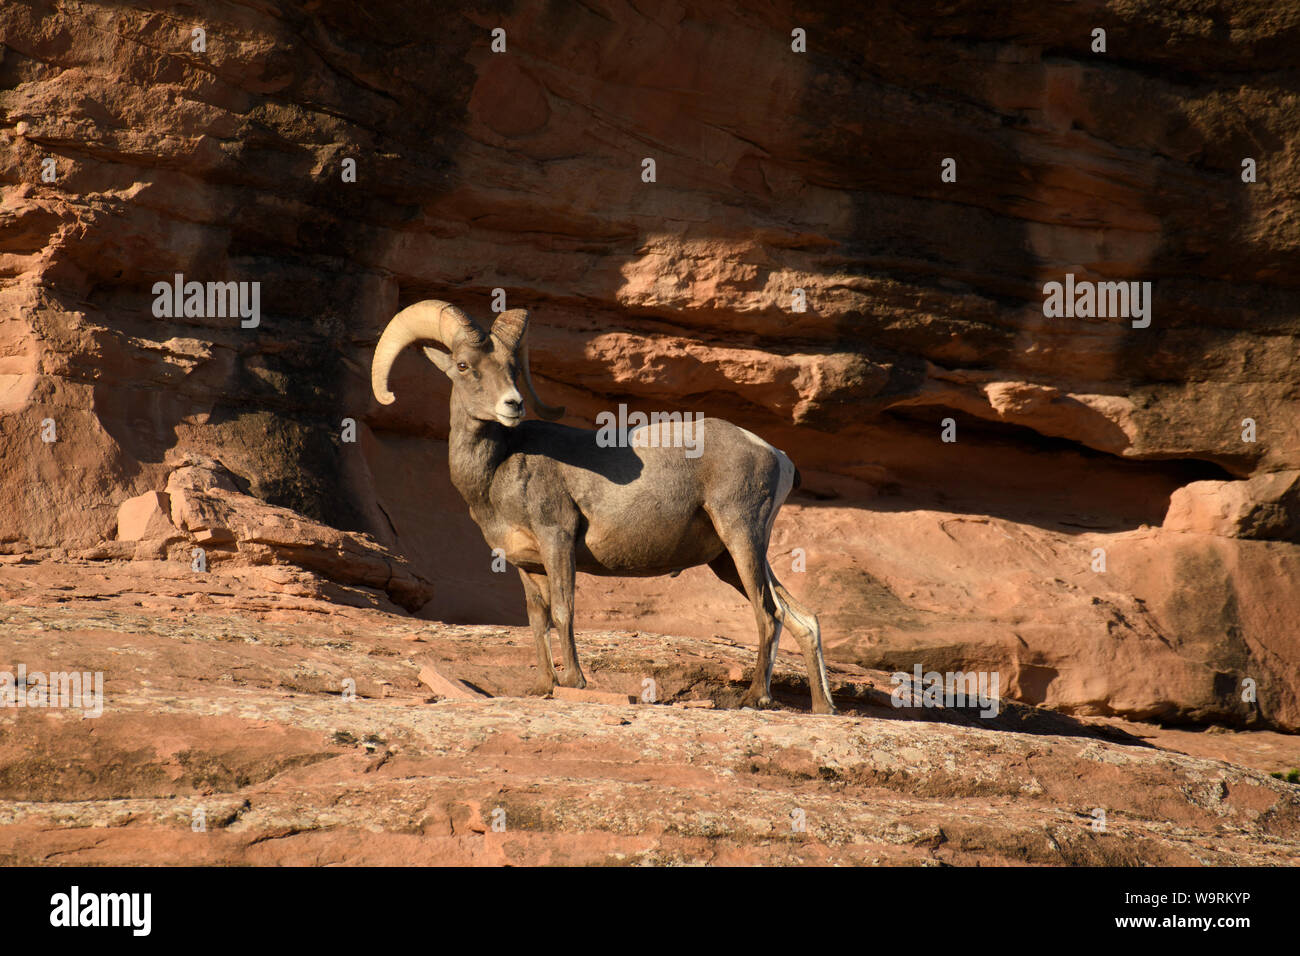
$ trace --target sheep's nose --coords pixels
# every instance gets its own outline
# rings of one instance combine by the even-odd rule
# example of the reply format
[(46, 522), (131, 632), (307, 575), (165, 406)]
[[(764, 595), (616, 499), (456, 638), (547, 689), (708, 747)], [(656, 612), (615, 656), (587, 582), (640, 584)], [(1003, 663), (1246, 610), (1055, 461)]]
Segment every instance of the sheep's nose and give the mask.
[(522, 413), (523, 405), (522, 399), (516, 398), (508, 398), (503, 400), (504, 406), (513, 412), (518, 413)]

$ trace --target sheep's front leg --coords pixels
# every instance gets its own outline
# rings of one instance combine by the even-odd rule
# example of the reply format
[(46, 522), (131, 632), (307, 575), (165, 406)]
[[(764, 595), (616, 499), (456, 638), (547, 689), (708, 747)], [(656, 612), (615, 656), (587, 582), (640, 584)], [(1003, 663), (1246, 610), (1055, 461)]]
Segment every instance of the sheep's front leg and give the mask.
[(545, 575), (531, 573), (518, 569), (524, 588), (528, 615), (536, 646), (538, 658), (538, 673), (535, 683), (528, 693), (532, 696), (546, 696), (552, 693), (556, 680), (556, 675), (549, 640), (549, 632), (551, 625), (549, 583)]
[(571, 529), (552, 529), (552, 533), (542, 542), (543, 561), (550, 586), (551, 617), (561, 642), (564, 660), (564, 674), (558, 681), (563, 687), (586, 688), (586, 680), (579, 665), (573, 627), (573, 617), (575, 593), (575, 536)]

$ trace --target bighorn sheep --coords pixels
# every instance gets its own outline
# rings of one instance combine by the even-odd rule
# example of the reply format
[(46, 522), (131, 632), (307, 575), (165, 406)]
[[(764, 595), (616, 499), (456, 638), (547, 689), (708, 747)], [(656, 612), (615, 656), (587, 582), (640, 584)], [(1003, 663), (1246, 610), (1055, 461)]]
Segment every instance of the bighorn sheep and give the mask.
[[(623, 447), (601, 447), (596, 433), (553, 423), (564, 411), (547, 405), (538, 398), (529, 371), (526, 310), (501, 312), (487, 333), (461, 309), (442, 301), (426, 300), (402, 309), (383, 330), (372, 362), (372, 389), (378, 402), (391, 405), (395, 397), (388, 387), (389, 373), (400, 351), (417, 342), (436, 343), (449, 351), (424, 346), (424, 355), (451, 379), (449, 453), (450, 475), (491, 549), (500, 549), (520, 573), (538, 656), (539, 678), (531, 693), (551, 694), (557, 680), (548, 634), (554, 625), (564, 645), (563, 687), (585, 687), (572, 630), (576, 570), (602, 576), (658, 576), (704, 564), (747, 597), (754, 609), (759, 635), (757, 669), (741, 703), (757, 707), (771, 706), (771, 677), (781, 625), (788, 625), (800, 643), (807, 667), (814, 713), (835, 713), (827, 679), (817, 619), (778, 582), (765, 556), (776, 514), (799, 478), (788, 456), (740, 427), (719, 419), (660, 423), (635, 430)], [(699, 430), (688, 443), (703, 451), (692, 458), (684, 453), (682, 428)], [(537, 414), (550, 421), (524, 421), (524, 393)]]

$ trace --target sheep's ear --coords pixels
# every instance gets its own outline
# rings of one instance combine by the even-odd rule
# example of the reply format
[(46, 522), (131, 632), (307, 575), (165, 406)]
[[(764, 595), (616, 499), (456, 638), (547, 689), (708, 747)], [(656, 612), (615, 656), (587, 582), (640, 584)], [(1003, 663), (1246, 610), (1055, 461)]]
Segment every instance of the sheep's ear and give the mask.
[(433, 347), (425, 346), (422, 350), (426, 357), (436, 366), (442, 371), (449, 376), (451, 375), (452, 361), (451, 355)]
[(512, 355), (516, 355), (527, 331), (528, 323), (528, 312), (524, 309), (511, 309), (500, 314), (494, 322), (491, 328), (491, 335), (499, 341)]

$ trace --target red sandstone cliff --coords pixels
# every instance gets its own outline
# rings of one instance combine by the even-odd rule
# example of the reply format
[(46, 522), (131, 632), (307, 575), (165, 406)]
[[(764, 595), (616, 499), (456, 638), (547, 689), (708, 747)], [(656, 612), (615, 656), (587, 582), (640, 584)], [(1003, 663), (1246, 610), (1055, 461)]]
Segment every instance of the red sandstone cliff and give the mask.
[[(776, 526), (776, 567), (804, 548), (807, 572), (783, 576), (820, 613), (830, 658), (871, 667), (998, 668), (1008, 696), (1072, 712), (1300, 727), (1300, 491), (1297, 53), (1300, 5), (1280, 2), (1028, 5), (878, 3), (846, 13), (824, 4), (478, 4), (442, 10), (405, 2), (206, 5), (202, 15), (151, 2), (60, 4), (35, 0), (0, 9), (0, 536), (5, 551), (51, 560), (184, 563), (201, 542), (215, 567), (300, 565), (349, 602), (394, 602), (430, 618), (518, 623), (524, 614), (515, 576), (498, 574), (445, 473), (446, 390), (441, 375), (412, 353), (398, 363), (393, 408), (375, 405), (365, 375), (377, 331), (401, 304), (433, 295), (485, 314), (493, 288), (534, 311), (533, 367), (542, 393), (580, 423), (617, 404), (727, 416), (790, 452), (806, 479)], [(579, 583), (579, 625), (750, 639), (751, 613), (704, 570), (669, 580)], [(1070, 273), (1090, 279), (1153, 282), (1153, 322), (1043, 318), (1041, 285)], [(179, 272), (196, 281), (260, 281), (262, 322), (154, 317), (152, 285)], [(791, 28), (807, 30), (808, 53), (791, 52)], [(957, 159), (957, 182), (940, 182), (942, 158)], [(492, 28), (506, 29), (507, 52), (489, 51)], [(1107, 29), (1107, 53), (1091, 52), (1091, 30)], [(940, 442), (940, 420), (952, 417), (958, 441)], [(1258, 703), (1241, 700), (1243, 678), (1258, 683)], [(644, 157), (656, 159), (657, 182), (641, 182)], [(1240, 180), (1245, 157), (1257, 161), (1258, 182)], [(342, 419), (358, 422), (356, 443), (341, 440)], [(357, 160), (356, 183), (340, 179), (344, 158)], [(806, 290), (808, 311), (790, 311), (794, 289)], [(206, 51), (192, 52), (192, 28), (205, 29)]]

